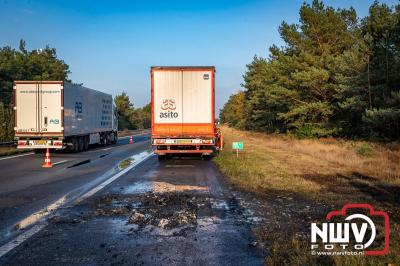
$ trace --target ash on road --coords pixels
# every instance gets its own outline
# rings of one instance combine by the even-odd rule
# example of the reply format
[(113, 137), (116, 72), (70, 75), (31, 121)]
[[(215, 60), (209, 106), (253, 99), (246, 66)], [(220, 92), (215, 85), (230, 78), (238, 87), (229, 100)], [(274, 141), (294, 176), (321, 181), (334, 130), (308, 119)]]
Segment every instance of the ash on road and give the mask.
[(174, 159), (158, 162), (154, 156), (138, 166), (94, 196), (66, 210), (62, 210), (54, 217), (50, 219), (48, 226), (29, 240), (0, 259), (0, 264), (17, 265), (25, 264), (56, 265), (66, 264), (103, 265), (115, 264), (140, 265), (263, 265), (264, 257), (259, 246), (255, 244), (251, 231), (251, 225), (256, 221), (243, 206), (244, 199), (240, 197), (225, 184), (221, 175), (212, 162), (193, 158)]

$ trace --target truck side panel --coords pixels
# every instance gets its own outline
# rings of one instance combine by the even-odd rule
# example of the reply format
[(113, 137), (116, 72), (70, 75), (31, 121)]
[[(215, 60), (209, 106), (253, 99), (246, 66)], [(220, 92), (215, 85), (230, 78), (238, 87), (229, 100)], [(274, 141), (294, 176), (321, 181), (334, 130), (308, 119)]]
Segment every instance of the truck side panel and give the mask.
[(86, 135), (87, 134), (99, 132), (113, 131), (113, 104), (111, 95), (97, 91), (75, 84), (66, 83), (64, 90), (64, 136)]

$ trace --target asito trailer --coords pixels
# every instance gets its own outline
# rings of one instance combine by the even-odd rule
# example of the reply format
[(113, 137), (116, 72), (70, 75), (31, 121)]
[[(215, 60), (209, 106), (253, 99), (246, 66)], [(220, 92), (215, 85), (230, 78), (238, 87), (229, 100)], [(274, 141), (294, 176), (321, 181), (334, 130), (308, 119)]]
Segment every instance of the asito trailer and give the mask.
[(216, 150), (221, 149), (221, 134), (215, 123), (215, 68), (211, 66), (183, 67), (158, 66), (151, 68), (151, 92), (152, 126), (152, 143), (156, 148), (155, 153), (162, 157), (169, 154), (195, 153), (203, 155), (210, 155)]

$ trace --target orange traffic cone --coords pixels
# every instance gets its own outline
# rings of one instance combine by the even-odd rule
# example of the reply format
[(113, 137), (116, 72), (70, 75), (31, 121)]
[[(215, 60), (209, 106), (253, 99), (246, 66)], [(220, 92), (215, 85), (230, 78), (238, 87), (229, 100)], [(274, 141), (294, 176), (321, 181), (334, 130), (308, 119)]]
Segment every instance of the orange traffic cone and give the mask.
[(134, 143), (133, 138), (133, 136), (130, 136), (129, 143), (129, 144), (133, 144)]
[(51, 162), (49, 148), (47, 148), (46, 151), (46, 155), (44, 163), (42, 166), (44, 168), (51, 168), (53, 166)]

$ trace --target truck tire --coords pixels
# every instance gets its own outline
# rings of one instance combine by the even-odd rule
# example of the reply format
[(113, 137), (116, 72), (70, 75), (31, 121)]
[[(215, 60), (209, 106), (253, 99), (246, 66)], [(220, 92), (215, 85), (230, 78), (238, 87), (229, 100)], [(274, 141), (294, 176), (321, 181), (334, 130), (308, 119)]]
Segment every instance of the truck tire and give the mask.
[(78, 137), (78, 151), (81, 152), (84, 150), (84, 137)]
[(100, 140), (100, 145), (102, 146), (106, 146), (107, 144), (107, 137), (106, 133), (105, 133), (101, 135)]
[(166, 160), (166, 155), (158, 155), (158, 160), (161, 161)]
[(107, 133), (106, 136), (106, 145), (111, 145), (112, 144), (112, 140), (111, 137), (112, 137), (110, 133)]
[(117, 142), (117, 135), (114, 131), (112, 134), (111, 132), (111, 144), (116, 144)]
[(212, 156), (213, 155), (202, 155), (201, 159), (202, 157), (202, 160), (208, 161), (209, 160), (211, 160)]
[(89, 147), (89, 138), (90, 137), (86, 136), (82, 139), (84, 139), (84, 150), (87, 151)]
[(78, 138), (77, 137), (73, 137), (71, 140), (72, 145), (71, 150), (72, 152), (77, 153), (79, 150)]

